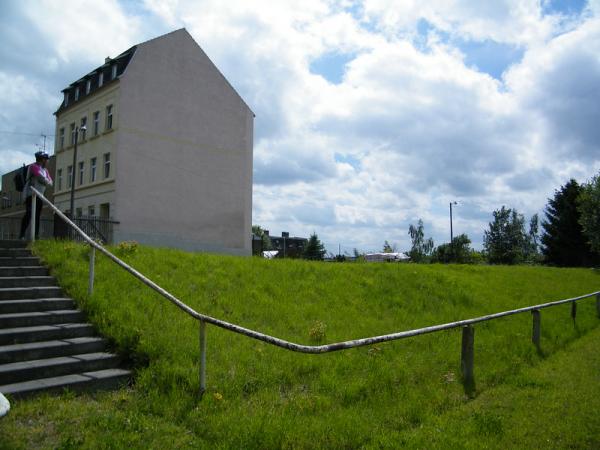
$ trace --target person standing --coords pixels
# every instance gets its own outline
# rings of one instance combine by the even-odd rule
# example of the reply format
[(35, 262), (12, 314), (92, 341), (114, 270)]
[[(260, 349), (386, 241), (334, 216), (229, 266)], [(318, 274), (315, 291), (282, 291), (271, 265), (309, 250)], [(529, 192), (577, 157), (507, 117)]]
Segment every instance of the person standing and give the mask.
[[(25, 204), (26, 211), (21, 223), (20, 238), (24, 240), (26, 230), (29, 225), (31, 220), (32, 196), (32, 192), (31, 187), (34, 187), (43, 195), (47, 186), (53, 186), (53, 181), (46, 167), (49, 159), (49, 155), (43, 151), (35, 152), (36, 162), (32, 164), (28, 167), (24, 191), (26, 198)], [(38, 237), (41, 212), (43, 203), (41, 200), (36, 200), (35, 232), (35, 236)]]

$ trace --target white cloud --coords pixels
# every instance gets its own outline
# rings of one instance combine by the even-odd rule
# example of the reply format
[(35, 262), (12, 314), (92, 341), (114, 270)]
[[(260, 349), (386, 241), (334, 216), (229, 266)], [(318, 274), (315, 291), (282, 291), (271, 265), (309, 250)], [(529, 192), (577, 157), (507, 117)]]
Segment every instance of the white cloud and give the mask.
[[(541, 211), (552, 192), (572, 176), (582, 182), (600, 169), (597, 122), (600, 93), (598, 0), (591, 2), (585, 15), (572, 18), (543, 14), (540, 1), (504, 1), (500, 2), (367, 0), (363, 3), (338, 1), (166, 1), (145, 0), (142, 11), (113, 2), (101, 2), (95, 12), (85, 15), (90, 5), (25, 2), (24, 14), (47, 43), (44, 59), (59, 70), (77, 73), (83, 59), (92, 66), (163, 29), (185, 26), (255, 112), (255, 153), (254, 220), (276, 234), (283, 230), (302, 236), (316, 231), (327, 244), (376, 250), (387, 240), (408, 248), (407, 225), (423, 218), (427, 235), (433, 235), (437, 244), (448, 239), (448, 202), (459, 199), (455, 215), (455, 233), (467, 232), (477, 246), (493, 210), (505, 204), (528, 214)], [(492, 41), (521, 47), (525, 55), (499, 80), (466, 65), (464, 51), (453, 41)], [(60, 90), (47, 94), (39, 80), (44, 78), (43, 65), (35, 66), (14, 86), (0, 88), (0, 100), (6, 98), (25, 112), (30, 108), (14, 92), (30, 92), (29, 97), (50, 98)], [(350, 57), (340, 84), (334, 84), (309, 70), (312, 62), (324, 55), (339, 53)], [(424, 46), (416, 34), (425, 19), (433, 27)], [(60, 87), (73, 80), (62, 75)], [(10, 71), (20, 72), (16, 62)]]

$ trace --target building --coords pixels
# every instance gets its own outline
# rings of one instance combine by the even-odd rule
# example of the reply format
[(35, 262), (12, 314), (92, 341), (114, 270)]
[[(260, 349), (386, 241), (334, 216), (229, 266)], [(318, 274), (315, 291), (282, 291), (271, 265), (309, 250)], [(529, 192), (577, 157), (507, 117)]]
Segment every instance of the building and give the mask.
[[(25, 193), (17, 191), (14, 182), (15, 175), (22, 169), (19, 168), (2, 175), (0, 196), (1, 200), (0, 209), (0, 239), (15, 239), (19, 237), (21, 221), (25, 213)], [(52, 236), (53, 232), (53, 212), (47, 207), (42, 208), (42, 215), (40, 223), (40, 235), (47, 237)], [(55, 156), (51, 156), (48, 162), (47, 170), (52, 174), (54, 173), (56, 160)], [(46, 187), (45, 196), (52, 202), (55, 194), (53, 187)], [(32, 153), (32, 163), (35, 161)]]
[[(282, 232), (282, 237), (275, 237), (269, 236), (271, 242), (272, 250), (278, 250), (277, 257), (294, 258), (302, 257), (308, 241), (308, 239), (300, 237), (290, 237), (288, 232)], [(265, 233), (269, 233), (265, 229)]]
[[(245, 255), (251, 255), (253, 126), (254, 114), (185, 29), (181, 29), (130, 48), (115, 58), (106, 58), (104, 63), (63, 89), (64, 99), (56, 113), (56, 142), (55, 203), (63, 212), (70, 209), (70, 183), (75, 183), (74, 215), (98, 216), (115, 220), (114, 241), (134, 240), (150, 245)], [(77, 138), (77, 161), (72, 162)]]

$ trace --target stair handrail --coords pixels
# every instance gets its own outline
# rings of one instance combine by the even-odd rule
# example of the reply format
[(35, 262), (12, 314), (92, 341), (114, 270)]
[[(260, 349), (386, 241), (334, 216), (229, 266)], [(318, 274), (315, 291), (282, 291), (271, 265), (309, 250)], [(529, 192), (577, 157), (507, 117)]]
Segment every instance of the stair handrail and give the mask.
[[(474, 324), (525, 312), (533, 312), (533, 328), (532, 341), (539, 349), (540, 341), (540, 310), (562, 304), (571, 303), (571, 316), (574, 321), (576, 317), (576, 301), (596, 296), (596, 304), (597, 314), (600, 319), (600, 290), (579, 296), (491, 314), (473, 318), (410, 330), (316, 346), (298, 344), (200, 313), (123, 261), (91, 238), (35, 188), (31, 187), (33, 193), (31, 223), (35, 224), (35, 197), (37, 196), (63, 220), (79, 233), (90, 246), (90, 263), (88, 293), (92, 295), (93, 289), (95, 250), (98, 250), (118, 265), (171, 302), (186, 313), (200, 322), (200, 393), (204, 392), (206, 388), (205, 378), (206, 370), (206, 323), (288, 350), (302, 353), (321, 354), (396, 340), (462, 327), (463, 331), (462, 342), (461, 363), (465, 388), (470, 391), (474, 388), (473, 363)], [(36, 237), (32, 231), (32, 241)]]

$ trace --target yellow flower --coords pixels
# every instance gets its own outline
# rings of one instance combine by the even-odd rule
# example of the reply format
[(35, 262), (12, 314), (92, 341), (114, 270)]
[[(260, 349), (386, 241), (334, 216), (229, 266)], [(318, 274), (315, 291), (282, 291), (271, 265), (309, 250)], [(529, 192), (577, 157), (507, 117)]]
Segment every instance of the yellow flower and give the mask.
[(217, 392), (213, 394), (214, 399), (218, 401), (221, 401), (223, 398), (222, 394), (221, 394)]

